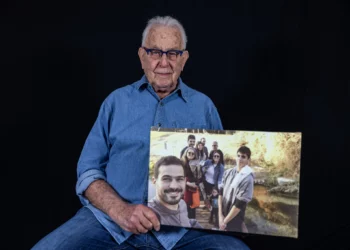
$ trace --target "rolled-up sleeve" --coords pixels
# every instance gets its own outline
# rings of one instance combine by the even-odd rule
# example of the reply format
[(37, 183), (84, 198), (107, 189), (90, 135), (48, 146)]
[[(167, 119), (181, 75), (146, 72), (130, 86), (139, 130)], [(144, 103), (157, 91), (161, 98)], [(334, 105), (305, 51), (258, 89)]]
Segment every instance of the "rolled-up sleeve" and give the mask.
[(76, 185), (76, 193), (83, 205), (87, 205), (90, 202), (83, 196), (84, 192), (92, 182), (98, 179), (106, 180), (105, 168), (108, 162), (109, 158), (109, 149), (110, 145), (108, 137), (109, 131), (109, 126), (111, 123), (111, 116), (112, 118), (111, 110), (109, 106), (105, 100), (100, 109), (97, 119), (94, 124), (86, 140), (78, 162), (77, 171), (77, 175), (78, 179)]
[(96, 169), (92, 169), (83, 173), (78, 179), (76, 186), (76, 192), (79, 197), (79, 198), (83, 205), (87, 205), (89, 202), (83, 195), (84, 192), (90, 184), (94, 181), (99, 179), (106, 180), (105, 174), (103, 171)]

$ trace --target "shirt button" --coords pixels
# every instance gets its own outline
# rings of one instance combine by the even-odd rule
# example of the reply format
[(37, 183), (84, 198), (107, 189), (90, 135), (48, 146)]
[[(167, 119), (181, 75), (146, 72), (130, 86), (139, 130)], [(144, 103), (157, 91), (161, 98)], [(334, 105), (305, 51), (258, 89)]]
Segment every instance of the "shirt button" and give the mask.
[(161, 127), (161, 123), (158, 123), (158, 127)]
[(164, 106), (164, 103), (162, 102), (160, 102), (160, 106)]

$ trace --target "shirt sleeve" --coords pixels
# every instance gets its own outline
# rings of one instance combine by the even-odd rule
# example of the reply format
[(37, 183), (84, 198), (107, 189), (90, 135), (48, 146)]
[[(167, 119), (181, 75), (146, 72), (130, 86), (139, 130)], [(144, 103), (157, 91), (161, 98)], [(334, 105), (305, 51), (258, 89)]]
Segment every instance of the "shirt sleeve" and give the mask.
[(180, 153), (180, 159), (181, 159), (184, 153), (187, 148), (186, 147), (182, 149)]
[(253, 195), (254, 181), (253, 176), (251, 175), (247, 177), (244, 184), (242, 186), (238, 192), (236, 200), (238, 200), (237, 199), (246, 203), (247, 203), (252, 200)]
[(223, 175), (221, 184), (219, 186), (218, 184), (219, 194), (221, 196), (223, 196), (223, 188), (225, 184), (226, 176), (228, 172), (226, 170)]
[(106, 180), (105, 168), (108, 162), (109, 158), (109, 148), (110, 144), (108, 139), (109, 129), (109, 125), (111, 122), (111, 110), (106, 101), (101, 105), (97, 119), (94, 124), (86, 140), (78, 162), (77, 171), (77, 176), (78, 178), (76, 186), (76, 192), (80, 200), (83, 205), (86, 205), (90, 202), (83, 195), (84, 192), (92, 182), (98, 179)]
[(210, 101), (211, 102), (209, 108), (208, 116), (207, 116), (209, 127), (209, 129), (216, 130), (223, 130), (223, 128), (221, 120), (218, 112), (217, 109), (214, 104)]
[(236, 198), (233, 205), (238, 208), (241, 209), (242, 209), (246, 206), (247, 202), (237, 199)]
[(218, 187), (222, 186), (222, 182), (224, 171), (224, 167), (221, 163), (220, 165), (220, 170), (219, 168), (220, 172), (219, 170), (218, 183)]
[(189, 222), (192, 228), (196, 228), (203, 229), (203, 226), (199, 224), (199, 222), (195, 219), (189, 219)]

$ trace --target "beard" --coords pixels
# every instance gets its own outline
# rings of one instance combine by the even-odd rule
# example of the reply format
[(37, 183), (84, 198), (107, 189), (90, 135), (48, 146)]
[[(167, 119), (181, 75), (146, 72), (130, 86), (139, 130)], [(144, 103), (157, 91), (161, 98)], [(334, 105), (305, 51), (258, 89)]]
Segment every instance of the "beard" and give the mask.
[[(160, 199), (165, 203), (169, 204), (170, 205), (175, 205), (179, 203), (182, 197), (183, 191), (183, 189), (181, 188), (174, 189), (170, 188), (170, 189), (163, 190), (165, 191), (160, 195)], [(168, 194), (172, 192), (177, 192), (179, 193), (178, 197), (170, 197)]]

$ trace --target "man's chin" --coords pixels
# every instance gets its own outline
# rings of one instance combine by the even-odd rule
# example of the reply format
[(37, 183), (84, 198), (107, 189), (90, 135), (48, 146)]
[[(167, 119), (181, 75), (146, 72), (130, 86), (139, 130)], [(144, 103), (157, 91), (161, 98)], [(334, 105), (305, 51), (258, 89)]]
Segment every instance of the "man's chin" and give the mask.
[(177, 205), (180, 201), (180, 199), (176, 200), (168, 200), (168, 202), (166, 202), (170, 205)]
[(176, 196), (178, 197), (166, 197), (166, 200), (168, 204), (174, 205), (179, 203), (181, 199), (181, 196)]
[(164, 92), (168, 91), (173, 88), (175, 84), (170, 80), (168, 81), (158, 81), (153, 84), (153, 87), (158, 91)]

